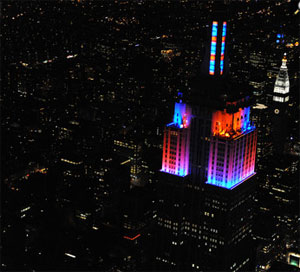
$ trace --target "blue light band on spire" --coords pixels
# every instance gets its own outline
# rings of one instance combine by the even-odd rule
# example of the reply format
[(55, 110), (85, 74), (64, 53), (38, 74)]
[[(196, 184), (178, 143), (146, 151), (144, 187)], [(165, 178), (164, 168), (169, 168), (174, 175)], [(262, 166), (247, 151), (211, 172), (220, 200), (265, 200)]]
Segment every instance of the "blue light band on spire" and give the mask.
[(221, 76), (223, 74), (224, 64), (224, 59), (225, 47), (226, 31), (227, 27), (227, 23), (225, 22), (223, 22), (222, 35), (221, 53), (220, 62), (220, 72)]
[(218, 23), (217, 21), (213, 21), (212, 28), (212, 35), (211, 42), (210, 57), (209, 74), (212, 75), (214, 75), (215, 71), (215, 59), (216, 53), (217, 37), (218, 27)]

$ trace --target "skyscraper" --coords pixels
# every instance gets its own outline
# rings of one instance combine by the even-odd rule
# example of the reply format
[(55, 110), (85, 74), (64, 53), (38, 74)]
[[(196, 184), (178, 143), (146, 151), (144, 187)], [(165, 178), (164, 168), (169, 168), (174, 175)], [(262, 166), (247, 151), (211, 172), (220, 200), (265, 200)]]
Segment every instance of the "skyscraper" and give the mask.
[(201, 89), (196, 95), (199, 99), (190, 98), (188, 104), (181, 100), (175, 103), (173, 122), (165, 126), (163, 149), (162, 166), (159, 180), (158, 199), (158, 217), (157, 252), (156, 261), (160, 263), (158, 269), (201, 270), (212, 270), (241, 271), (249, 268), (251, 260), (252, 205), (254, 188), (256, 146), (257, 138), (256, 129), (250, 121), (250, 107), (251, 101), (245, 93), (240, 92), (241, 87), (233, 84), (228, 77), (228, 71), (224, 64), (227, 21), (214, 19), (211, 24), (210, 43), (202, 67), (202, 76), (199, 81)]
[(203, 215), (204, 215), (203, 222), (204, 228), (203, 233), (203, 237), (206, 241), (204, 250), (207, 257), (207, 268), (214, 270), (222, 270), (231, 271), (248, 270), (251, 257), (251, 238), (253, 215), (252, 201), (255, 183), (253, 179), (254, 174), (257, 136), (256, 129), (250, 122), (250, 106), (247, 105), (247, 99), (243, 99), (232, 103), (227, 102), (226, 108), (222, 110), (218, 110), (213, 113), (211, 132), (210, 150), (207, 181), (204, 190), (205, 199)]
[(288, 73), (288, 69), (286, 64), (287, 60), (286, 54), (284, 54), (281, 67), (276, 79), (273, 94), (273, 137), (274, 153), (279, 155), (283, 154), (284, 150), (284, 146), (287, 134), (287, 123), (286, 114), (289, 98), (289, 90), (290, 86)]

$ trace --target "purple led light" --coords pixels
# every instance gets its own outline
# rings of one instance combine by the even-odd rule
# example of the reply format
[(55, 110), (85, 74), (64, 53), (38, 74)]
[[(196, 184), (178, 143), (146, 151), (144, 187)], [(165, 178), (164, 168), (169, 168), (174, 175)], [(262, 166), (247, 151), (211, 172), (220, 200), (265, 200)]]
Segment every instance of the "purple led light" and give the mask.
[(174, 113), (173, 122), (168, 124), (165, 129), (164, 134), (163, 156), (162, 163), (162, 167), (161, 171), (175, 175), (181, 176), (185, 176), (188, 174), (189, 162), (189, 150), (190, 132), (191, 108), (187, 105), (183, 103), (175, 103), (175, 108)]
[(210, 148), (207, 183), (220, 187), (229, 189), (235, 186), (250, 176), (254, 174), (256, 147), (257, 138), (255, 127), (251, 125), (250, 119), (250, 107), (246, 107), (244, 108), (240, 108), (238, 112), (234, 113), (227, 113), (226, 110), (214, 112), (212, 119), (212, 135), (210, 143)]

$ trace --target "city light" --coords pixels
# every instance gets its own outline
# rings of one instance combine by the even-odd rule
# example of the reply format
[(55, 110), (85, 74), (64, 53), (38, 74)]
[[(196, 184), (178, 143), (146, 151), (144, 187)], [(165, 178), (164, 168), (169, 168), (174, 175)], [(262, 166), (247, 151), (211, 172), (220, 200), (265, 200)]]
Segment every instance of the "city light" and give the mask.
[(255, 128), (250, 121), (250, 107), (246, 107), (244, 108), (240, 108), (238, 112), (233, 113), (229, 113), (225, 110), (221, 111), (214, 111), (212, 119), (212, 135), (210, 143), (210, 148), (207, 182), (209, 184), (229, 189), (232, 188), (254, 174), (255, 166), (256, 144), (256, 133)]
[(3, 1), (1, 12), (2, 70), (3, 75), (1, 100), (3, 107), (1, 118), (2, 140), (1, 204), (3, 208), (1, 249), (4, 254), (0, 266), (6, 271), (72, 270), (83, 271), (248, 271), (263, 272), (296, 270), (300, 268), (300, 249), (298, 242), (300, 220), (297, 207), (300, 143), (298, 135), (299, 121), (298, 81), (299, 35), (297, 26), (299, 15), (298, 0), (268, 1), (251, 0), (167, 1), (125, 0), (103, 1), (72, 0), (58, 1)]
[(224, 62), (225, 45), (226, 33), (227, 23), (225, 22), (223, 22), (222, 37), (221, 51), (220, 66), (220, 72), (221, 76), (223, 74)]
[(185, 128), (189, 127), (190, 122), (191, 118), (191, 111), (189, 107), (186, 104), (182, 103), (175, 103), (175, 109), (173, 119), (173, 124), (180, 128)]
[(252, 177), (257, 173), (254, 172), (250, 174), (245, 178), (241, 180), (238, 179), (229, 181), (227, 182), (220, 182), (216, 180), (212, 180), (205, 182), (208, 184), (214, 185), (215, 186), (220, 187), (231, 190), (235, 188), (244, 182)]
[(186, 104), (181, 102), (179, 103), (175, 103), (175, 107), (174, 111), (173, 122), (167, 125), (164, 132), (164, 141), (163, 150), (162, 167), (161, 172), (165, 172), (171, 174), (181, 176), (185, 176), (188, 174), (189, 160), (189, 151), (190, 131), (189, 129), (192, 115), (191, 112), (191, 108)]
[(217, 21), (213, 21), (212, 26), (211, 42), (210, 57), (209, 73), (210, 75), (214, 75), (215, 71), (215, 59), (216, 53), (217, 37), (218, 27), (218, 23)]
[(65, 253), (66, 256), (70, 257), (75, 259), (77, 257), (74, 255), (69, 253)]
[(213, 113), (211, 130), (212, 128), (212, 135), (215, 136), (217, 135), (221, 137), (236, 137), (244, 133), (244, 132), (252, 130), (256, 128), (251, 124), (250, 117), (250, 107), (246, 107), (244, 108), (240, 108), (238, 112), (234, 113), (229, 113), (225, 111), (227, 110), (221, 111), (216, 111)]
[(124, 239), (131, 240), (132, 241), (136, 239), (141, 236), (141, 234), (137, 234), (137, 235), (133, 237), (123, 236)]

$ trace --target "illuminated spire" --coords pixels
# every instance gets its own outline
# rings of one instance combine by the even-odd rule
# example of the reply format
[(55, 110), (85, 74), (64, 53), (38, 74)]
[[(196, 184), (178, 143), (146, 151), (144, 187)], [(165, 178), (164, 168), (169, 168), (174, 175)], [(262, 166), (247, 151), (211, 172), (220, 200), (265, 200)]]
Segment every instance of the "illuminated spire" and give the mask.
[(273, 101), (282, 103), (290, 101), (289, 100), (289, 90), (290, 86), (288, 73), (287, 64), (287, 60), (286, 53), (285, 53), (282, 60), (282, 64), (280, 68), (280, 70), (277, 76), (275, 83), (273, 99)]
[(286, 53), (284, 53), (284, 56), (283, 56), (281, 68), (286, 68), (287, 70), (287, 64), (286, 66), (287, 60)]
[(228, 50), (228, 33), (229, 35), (228, 27), (230, 27), (228, 18), (230, 18), (228, 7), (219, 1), (217, 1), (218, 3), (214, 4), (213, 11), (209, 17), (208, 21), (207, 30), (207, 36), (205, 44), (205, 54), (203, 57), (201, 68), (201, 76), (211, 78), (219, 77), (223, 78), (227, 77), (229, 71), (228, 58), (227, 54)]
[(209, 75), (223, 75), (224, 66), (225, 48), (226, 32), (227, 26), (227, 22), (222, 20), (216, 21), (218, 20), (216, 20), (212, 22), (211, 40), (210, 47), (209, 72)]

